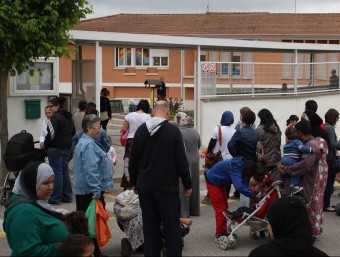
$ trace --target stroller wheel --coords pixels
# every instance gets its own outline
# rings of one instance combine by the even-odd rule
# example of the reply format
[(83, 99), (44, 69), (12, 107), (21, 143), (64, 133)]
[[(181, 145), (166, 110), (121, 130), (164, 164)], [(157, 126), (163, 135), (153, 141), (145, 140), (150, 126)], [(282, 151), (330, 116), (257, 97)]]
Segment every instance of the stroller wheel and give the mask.
[(7, 201), (7, 197), (8, 198), (6, 190), (4, 189), (1, 195), (1, 205), (5, 205)]
[(224, 250), (225, 250), (229, 249), (229, 240), (227, 236), (221, 236), (217, 239), (219, 240), (220, 248)]
[(231, 235), (229, 236), (228, 237), (229, 243), (229, 247), (230, 249), (234, 249), (236, 245), (237, 241), (235, 235), (233, 235), (235, 236)]
[(335, 208), (336, 210), (336, 215), (339, 216), (340, 216), (340, 203), (338, 203)]

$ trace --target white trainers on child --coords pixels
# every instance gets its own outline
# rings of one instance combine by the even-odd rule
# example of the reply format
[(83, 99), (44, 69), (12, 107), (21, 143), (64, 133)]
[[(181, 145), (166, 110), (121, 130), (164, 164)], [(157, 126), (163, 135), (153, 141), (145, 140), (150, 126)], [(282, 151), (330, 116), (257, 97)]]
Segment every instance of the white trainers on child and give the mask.
[(295, 186), (291, 186), (292, 192), (291, 193), (292, 195), (296, 194), (304, 189), (302, 188), (304, 187)]

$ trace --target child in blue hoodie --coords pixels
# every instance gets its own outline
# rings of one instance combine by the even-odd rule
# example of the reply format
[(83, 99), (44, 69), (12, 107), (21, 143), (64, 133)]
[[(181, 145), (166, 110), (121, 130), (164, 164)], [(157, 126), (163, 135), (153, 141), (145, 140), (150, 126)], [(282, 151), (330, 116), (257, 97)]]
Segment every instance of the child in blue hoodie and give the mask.
[(218, 238), (223, 235), (226, 235), (227, 221), (222, 213), (227, 211), (228, 207), (227, 201), (229, 196), (226, 193), (226, 188), (230, 187), (233, 183), (235, 189), (247, 197), (252, 198), (254, 197), (250, 190), (246, 184), (245, 178), (250, 177), (255, 174), (257, 167), (256, 161), (250, 160), (246, 160), (242, 157), (236, 157), (230, 160), (225, 160), (220, 162), (216, 164), (210, 169), (205, 171), (206, 184), (208, 192), (210, 197), (211, 203), (215, 211), (216, 227), (215, 237), (215, 241), (218, 242)]

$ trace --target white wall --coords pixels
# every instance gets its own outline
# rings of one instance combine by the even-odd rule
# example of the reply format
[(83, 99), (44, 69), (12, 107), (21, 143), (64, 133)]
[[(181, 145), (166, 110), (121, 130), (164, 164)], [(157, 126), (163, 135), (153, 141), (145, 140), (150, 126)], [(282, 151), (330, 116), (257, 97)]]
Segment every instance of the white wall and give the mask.
[[(41, 125), (45, 117), (45, 107), (48, 103), (48, 96), (27, 96), (23, 97), (19, 96), (8, 96), (8, 127), (9, 139), (15, 134), (21, 132), (21, 130), (25, 130), (33, 135), (34, 141), (38, 141), (40, 136), (41, 130)], [(40, 105), (41, 117), (40, 119), (26, 119), (26, 115), (25, 102), (28, 99), (41, 99)], [(40, 145), (35, 145), (36, 149)]]
[[(284, 144), (284, 132), (287, 120), (291, 114), (296, 114), (299, 118), (304, 110), (305, 102), (308, 100), (315, 100), (318, 104), (318, 108), (317, 112), (324, 121), (324, 116), (328, 109), (333, 108), (340, 112), (340, 104), (339, 99), (340, 93), (336, 92), (332, 92), (318, 95), (314, 94), (295, 97), (296, 96), (271, 96), (263, 97), (259, 96), (251, 97), (223, 97), (218, 100), (214, 99), (206, 99), (205, 101), (201, 101), (201, 127), (200, 132), (202, 145), (207, 146), (211, 137), (213, 129), (220, 121), (223, 112), (229, 110), (234, 114), (234, 126), (236, 125), (240, 118), (239, 112), (240, 108), (246, 106), (252, 109), (256, 115), (256, 125), (260, 124), (257, 114), (261, 109), (266, 108), (270, 110), (277, 121), (283, 134), (282, 139), (282, 144)], [(336, 133), (340, 139), (340, 129), (336, 127)], [(340, 128), (340, 123), (337, 124)]]

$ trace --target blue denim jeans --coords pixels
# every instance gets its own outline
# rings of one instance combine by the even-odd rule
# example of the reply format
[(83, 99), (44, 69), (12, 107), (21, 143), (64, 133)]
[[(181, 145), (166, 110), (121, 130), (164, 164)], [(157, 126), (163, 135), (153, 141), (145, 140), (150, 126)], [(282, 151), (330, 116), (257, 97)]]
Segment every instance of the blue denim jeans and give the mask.
[(54, 180), (54, 187), (52, 195), (49, 201), (51, 203), (69, 202), (72, 202), (72, 190), (70, 177), (68, 168), (68, 164), (70, 156), (70, 150), (66, 149), (48, 148), (47, 152), (48, 156), (49, 165), (51, 166), (53, 170), (55, 175)]

